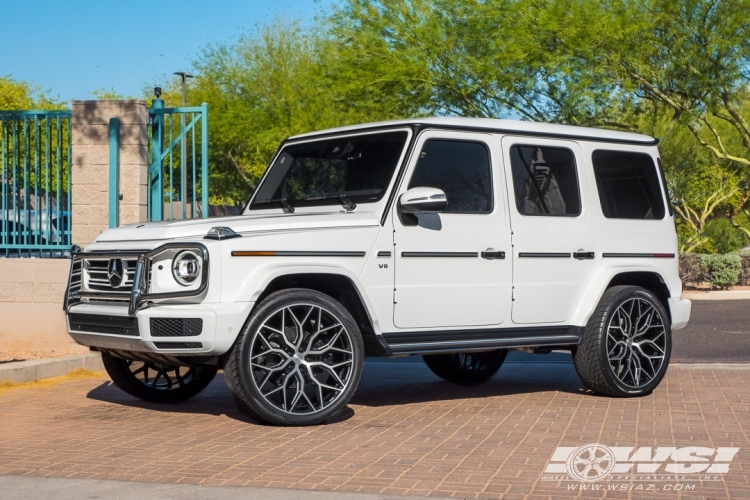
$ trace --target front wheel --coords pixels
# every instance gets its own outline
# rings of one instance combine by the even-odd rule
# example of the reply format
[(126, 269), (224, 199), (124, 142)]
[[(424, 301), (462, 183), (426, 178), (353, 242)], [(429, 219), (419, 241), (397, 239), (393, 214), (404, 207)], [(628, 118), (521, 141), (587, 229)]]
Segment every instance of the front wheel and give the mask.
[(341, 304), (329, 296), (313, 290), (293, 289), (275, 292), (260, 304), (241, 333), (226, 363), (225, 376), (230, 389), (242, 410), (262, 422), (275, 425), (313, 425), (323, 423), (345, 407), (355, 392), (362, 376), (364, 357), (363, 339), (354, 319)]
[(156, 403), (174, 403), (186, 400), (196, 395), (208, 386), (217, 373), (217, 366), (203, 365), (189, 367), (172, 365), (148, 361), (128, 360), (102, 353), (102, 362), (107, 372), (115, 385), (127, 393), (140, 399)]
[(663, 304), (648, 290), (633, 286), (615, 286), (606, 291), (587, 325), (583, 341), (572, 353), (575, 369), (587, 388), (599, 394), (616, 397), (631, 397), (649, 394), (656, 388), (666, 373), (672, 346), (669, 318)]
[(492, 351), (428, 355), (423, 356), (424, 361), (433, 373), (448, 381), (464, 385), (471, 385), (480, 383), (490, 378), (499, 370), (507, 355), (507, 349), (501, 349)]

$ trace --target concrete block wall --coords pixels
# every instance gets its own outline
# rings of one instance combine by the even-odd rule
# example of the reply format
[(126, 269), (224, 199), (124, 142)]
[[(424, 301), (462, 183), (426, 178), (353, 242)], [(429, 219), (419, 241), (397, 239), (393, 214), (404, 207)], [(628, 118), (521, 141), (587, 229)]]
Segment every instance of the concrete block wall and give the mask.
[[(120, 225), (146, 221), (148, 111), (144, 101), (131, 100), (127, 101), (72, 101), (72, 219), (73, 243), (82, 247), (94, 241), (97, 236), (109, 227), (109, 119), (115, 117), (120, 119)], [(16, 259), (0, 258), (0, 350), (75, 350), (88, 353), (88, 348), (77, 345), (67, 333), (66, 321), (62, 306), (70, 265), (69, 259)]]
[(146, 220), (147, 194), (147, 142), (148, 112), (144, 101), (136, 100), (115, 101), (72, 101), (72, 153), (73, 157), (72, 196), (73, 243), (83, 246), (94, 241), (98, 234), (108, 228), (109, 192), (109, 119), (117, 117), (120, 121), (120, 193), (122, 197), (120, 204), (120, 225), (132, 224)]
[(14, 259), (0, 258), (0, 350), (62, 350), (87, 352), (88, 348), (76, 344), (67, 333), (65, 316), (62, 307), (64, 294), (69, 272), (70, 261), (66, 259)]

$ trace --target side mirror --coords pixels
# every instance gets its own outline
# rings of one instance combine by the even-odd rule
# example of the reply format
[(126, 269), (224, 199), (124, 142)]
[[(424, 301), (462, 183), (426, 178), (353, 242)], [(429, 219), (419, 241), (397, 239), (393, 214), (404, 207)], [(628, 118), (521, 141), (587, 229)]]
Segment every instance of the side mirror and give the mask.
[(408, 190), (400, 196), (398, 204), (400, 212), (408, 214), (425, 213), (439, 213), (444, 211), (447, 207), (448, 202), (445, 193), (441, 190), (437, 188), (425, 187), (417, 187)]

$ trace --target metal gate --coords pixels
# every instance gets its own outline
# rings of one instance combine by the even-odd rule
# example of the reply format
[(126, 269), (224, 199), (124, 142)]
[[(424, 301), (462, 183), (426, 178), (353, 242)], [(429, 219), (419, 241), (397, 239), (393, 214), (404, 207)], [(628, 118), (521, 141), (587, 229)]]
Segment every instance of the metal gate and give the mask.
[(0, 257), (62, 257), (68, 255), (71, 243), (71, 111), (0, 111)]
[[(193, 107), (164, 108), (164, 100), (154, 98), (152, 106), (149, 110), (150, 127), (148, 180), (148, 220), (153, 221), (208, 217), (208, 113), (207, 104)], [(200, 213), (197, 207), (200, 201)]]

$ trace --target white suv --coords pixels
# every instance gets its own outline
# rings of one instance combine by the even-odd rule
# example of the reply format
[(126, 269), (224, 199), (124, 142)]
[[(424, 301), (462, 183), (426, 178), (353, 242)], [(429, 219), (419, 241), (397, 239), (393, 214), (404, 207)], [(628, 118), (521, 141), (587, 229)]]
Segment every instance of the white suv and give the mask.
[(175, 402), (197, 395), (221, 368), (240, 407), (261, 422), (285, 425), (320, 424), (344, 407), (358, 388), (366, 356), (423, 355), (428, 367), (443, 379), (462, 384), (479, 383), (496, 373), (510, 349), (571, 351), (576, 369), (586, 387), (602, 395), (625, 397), (650, 393), (663, 378), (670, 358), (672, 331), (686, 326), (692, 305), (681, 297), (674, 218), (668, 200), (655, 139), (647, 136), (606, 130), (488, 119), (428, 118), (345, 127), (293, 137), (284, 142), (241, 216), (139, 224), (106, 231), (82, 252), (74, 252), (65, 304), (70, 335), (79, 343), (98, 349), (114, 383), (130, 394), (153, 402)]

